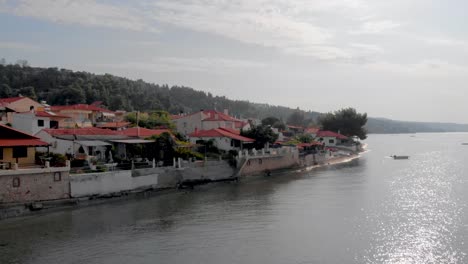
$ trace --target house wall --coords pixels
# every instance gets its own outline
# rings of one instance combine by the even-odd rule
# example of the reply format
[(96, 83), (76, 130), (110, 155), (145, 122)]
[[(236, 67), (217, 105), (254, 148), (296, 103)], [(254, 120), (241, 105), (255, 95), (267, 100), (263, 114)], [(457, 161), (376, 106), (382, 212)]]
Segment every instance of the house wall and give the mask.
[[(23, 158), (18, 158), (18, 162), (21, 167), (21, 164), (34, 164), (35, 162), (35, 153), (36, 151), (35, 147), (29, 147), (27, 148), (28, 154), (27, 152), (27, 157)], [(3, 150), (3, 157), (2, 161), (7, 162), (16, 163), (17, 159), (13, 157), (13, 148), (7, 148), (0, 148), (0, 150)]]
[(71, 197), (83, 197), (97, 195), (105, 195), (122, 192), (153, 188), (172, 188), (176, 187), (178, 183), (184, 180), (194, 180), (205, 179), (218, 180), (230, 178), (234, 175), (235, 170), (225, 161), (216, 161), (212, 162), (204, 162), (201, 166), (193, 165), (186, 165), (187, 167), (180, 168), (166, 167), (141, 169), (120, 171), (112, 171), (100, 173), (74, 174), (70, 175)]
[(279, 155), (257, 156), (251, 156), (246, 158), (244, 163), (238, 172), (239, 176), (246, 176), (260, 174), (264, 173), (267, 171), (271, 171), (290, 168), (300, 165), (298, 150), (293, 151)]
[[(50, 144), (49, 150), (50, 152), (64, 155), (68, 153), (72, 154), (77, 151), (79, 146), (74, 148), (73, 141), (60, 139), (51, 136), (51, 135), (44, 131), (41, 131), (38, 133), (34, 135), (42, 140)], [(38, 148), (39, 151), (45, 151), (48, 149), (46, 148)]]
[[(24, 98), (8, 104), (8, 108), (12, 109), (16, 112), (25, 112), (30, 111), (31, 106), (35, 107), (34, 108), (34, 109), (38, 109), (42, 107), (43, 106), (39, 103), (27, 97), (24, 97)], [(9, 112), (11, 113), (7, 113), (7, 122), (12, 123), (12, 119), (13, 113)]]
[[(37, 133), (41, 130), (45, 128), (50, 128), (50, 118), (46, 117), (36, 117), (34, 113), (14, 113), (12, 117), (12, 127), (27, 133), (33, 135)], [(44, 126), (40, 127), (38, 125), (38, 120), (43, 120), (44, 124)]]
[(202, 137), (204, 138), (196, 137), (191, 137), (190, 140), (191, 143), (195, 144), (197, 140), (204, 140), (206, 141), (213, 140), (215, 145), (218, 149), (227, 151), (235, 149), (239, 149), (240, 148), (232, 147), (231, 144), (232, 139), (225, 137)]
[(77, 125), (80, 127), (92, 127), (93, 125), (92, 121), (93, 117), (92, 115), (92, 111), (83, 110), (69, 109), (64, 109), (57, 112), (63, 115), (71, 117), (62, 121), (61, 124), (64, 128), (72, 128), (76, 126)]
[(300, 165), (303, 166), (307, 167), (309, 166), (318, 165), (322, 165), (328, 162), (328, 160), (332, 159), (333, 157), (330, 151), (322, 151), (324, 152), (319, 152), (315, 154), (309, 154), (302, 157), (301, 156)]
[[(0, 203), (17, 203), (38, 201), (62, 199), (70, 198), (69, 167), (64, 167), (62, 168), (56, 168), (16, 170), (10, 170), (0, 171)], [(20, 187), (13, 187), (13, 182), (15, 178), (19, 179)], [(56, 181), (57, 177), (56, 173), (60, 174), (60, 181)]]
[(219, 128), (235, 128), (234, 126), (234, 122), (218, 121), (202, 121), (202, 130), (207, 130)]
[(178, 132), (187, 135), (194, 132), (196, 128), (197, 129), (199, 130), (203, 129), (201, 119), (202, 121), (202, 112), (199, 112), (194, 114), (185, 116), (174, 120), (173, 121), (175, 124)]
[[(332, 147), (336, 146), (338, 142), (337, 143), (338, 139), (334, 137), (319, 137), (323, 139), (323, 141), (321, 142), (325, 143), (326, 146)], [(333, 140), (333, 143), (330, 143), (330, 140)]]

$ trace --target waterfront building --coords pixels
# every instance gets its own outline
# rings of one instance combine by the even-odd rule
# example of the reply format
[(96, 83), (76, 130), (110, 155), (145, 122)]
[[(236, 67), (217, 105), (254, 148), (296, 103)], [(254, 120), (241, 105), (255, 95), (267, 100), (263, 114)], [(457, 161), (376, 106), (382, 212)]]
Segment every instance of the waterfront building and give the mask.
[(177, 131), (185, 135), (188, 135), (196, 131), (216, 129), (219, 128), (224, 128), (238, 130), (248, 130), (250, 126), (249, 122), (238, 119), (229, 115), (227, 108), (224, 112), (220, 112), (215, 110), (202, 110), (198, 112), (186, 115), (172, 115), (171, 117), (176, 126)]
[(46, 111), (31, 111), (23, 113), (12, 113), (12, 127), (20, 130), (27, 133), (34, 135), (43, 129), (58, 128), (63, 126), (63, 121), (70, 117)]
[(111, 111), (95, 105), (79, 104), (74, 105), (62, 106), (51, 106), (50, 109), (54, 112), (58, 113), (65, 116), (68, 116), (69, 118), (64, 120), (63, 128), (88, 127), (92, 127), (97, 124), (101, 122), (115, 122), (115, 112)]
[(252, 143), (256, 140), (249, 138), (240, 135), (240, 132), (234, 129), (220, 128), (215, 128), (215, 129), (195, 131), (189, 135), (191, 143), (196, 143), (202, 140), (205, 141), (213, 140), (214, 144), (218, 149), (227, 151), (232, 150), (238, 150), (242, 149), (244, 144)]
[(333, 147), (347, 142), (348, 139), (349, 138), (343, 135), (332, 131), (323, 131), (321, 130), (317, 132), (316, 136), (316, 140), (317, 140), (324, 143), (327, 147)]
[(49, 148), (51, 152), (75, 157), (76, 158), (86, 159), (90, 156), (97, 158), (99, 160), (106, 160), (107, 149), (112, 145), (109, 141), (127, 139), (128, 137), (121, 134), (117, 131), (92, 127), (88, 127), (86, 128), (52, 129), (44, 129), (35, 135), (51, 145)]
[(0, 98), (0, 123), (5, 124), (12, 123), (12, 116), (14, 112), (19, 113), (38, 110), (42, 108), (42, 105), (28, 97), (23, 97), (19, 96), (21, 97)]
[(47, 161), (40, 160), (36, 161), (36, 147), (45, 147), (49, 144), (43, 141), (38, 138), (7, 126), (0, 124), (0, 204), (9, 203), (30, 202), (34, 201), (51, 200), (69, 198), (70, 191), (69, 182), (69, 166), (51, 168)]

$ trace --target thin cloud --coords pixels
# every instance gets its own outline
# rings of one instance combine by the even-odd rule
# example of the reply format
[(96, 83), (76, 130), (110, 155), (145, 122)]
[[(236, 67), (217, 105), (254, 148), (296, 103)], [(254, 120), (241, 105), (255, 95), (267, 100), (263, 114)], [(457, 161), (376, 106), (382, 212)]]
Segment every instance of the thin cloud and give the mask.
[(388, 72), (400, 74), (419, 76), (443, 77), (452, 76), (465, 76), (468, 72), (468, 67), (463, 65), (455, 64), (435, 59), (427, 59), (416, 63), (408, 64), (404, 64), (388, 62), (380, 62), (370, 63), (364, 66), (369, 70), (378, 71)]
[[(348, 20), (356, 22), (356, 18), (375, 16), (365, 1), (359, 0), (299, 0), (295, 1), (277, 0), (249, 0), (227, 1), (185, 0), (175, 1), (169, 0), (129, 2), (116, 5), (95, 0), (20, 0), (19, 2), (7, 0), (0, 0), (0, 11), (6, 12), (19, 16), (25, 16), (65, 24), (75, 24), (93, 27), (104, 27), (127, 30), (157, 32), (160, 26), (168, 24), (195, 31), (219, 35), (239, 42), (273, 48), (285, 53), (300, 56), (306, 56), (325, 61), (347, 60), (352, 61), (357, 57), (364, 56), (356, 48), (341, 40), (342, 33), (346, 33), (346, 27), (330, 27), (330, 20), (327, 16), (339, 18), (341, 23), (347, 24)], [(379, 32), (397, 25), (385, 21), (365, 21), (361, 32)]]
[(378, 20), (376, 21), (365, 21), (358, 30), (353, 30), (348, 33), (352, 34), (379, 34), (392, 30), (401, 26), (401, 24), (390, 20)]

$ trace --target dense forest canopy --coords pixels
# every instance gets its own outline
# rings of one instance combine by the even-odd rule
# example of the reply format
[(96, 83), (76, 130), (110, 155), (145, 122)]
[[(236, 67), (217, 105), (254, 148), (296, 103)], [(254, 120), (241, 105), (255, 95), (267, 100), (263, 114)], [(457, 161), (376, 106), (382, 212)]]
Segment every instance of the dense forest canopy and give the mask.
[[(252, 103), (248, 101), (230, 100), (223, 96), (215, 96), (210, 93), (195, 90), (190, 87), (161, 85), (144, 82), (143, 80), (132, 80), (107, 74), (101, 75), (78, 71), (73, 71), (65, 69), (32, 67), (24, 60), (20, 60), (13, 64), (7, 64), (5, 59), (0, 59), (0, 98), (22, 95), (31, 97), (37, 100), (43, 100), (53, 105), (62, 105), (80, 103), (90, 103), (101, 100), (110, 110), (143, 111), (163, 110), (174, 114), (182, 112), (188, 113), (204, 109), (216, 109), (221, 111), (227, 108), (232, 115), (244, 118), (256, 118), (261, 119), (273, 116), (283, 123), (290, 121), (297, 123), (301, 121), (308, 124), (314, 124), (321, 114), (317, 112), (307, 111), (280, 106), (275, 106), (266, 104)], [(370, 133), (400, 133), (468, 131), (468, 125), (445, 123), (404, 122), (385, 119), (369, 118), (366, 129)], [(311, 100), (311, 107), (315, 103)]]
[[(268, 116), (274, 116), (285, 120), (296, 110), (290, 108), (265, 104), (251, 103), (247, 101), (231, 100), (223, 96), (215, 96), (210, 93), (195, 90), (190, 87), (161, 85), (148, 83), (141, 80), (132, 80), (107, 74), (99, 75), (86, 72), (77, 72), (69, 70), (56, 68), (43, 68), (27, 66), (27, 63), (17, 64), (0, 64), (0, 97), (8, 97), (20, 95), (28, 96), (38, 100), (43, 100), (53, 105), (63, 105), (81, 103), (91, 103), (95, 101), (102, 101), (110, 110), (145, 111), (164, 110), (174, 114), (183, 112), (188, 113), (204, 109), (216, 109), (220, 111), (228, 109), (231, 114), (240, 117), (264, 118)], [(313, 112), (303, 112), (306, 117), (315, 120), (319, 113)]]

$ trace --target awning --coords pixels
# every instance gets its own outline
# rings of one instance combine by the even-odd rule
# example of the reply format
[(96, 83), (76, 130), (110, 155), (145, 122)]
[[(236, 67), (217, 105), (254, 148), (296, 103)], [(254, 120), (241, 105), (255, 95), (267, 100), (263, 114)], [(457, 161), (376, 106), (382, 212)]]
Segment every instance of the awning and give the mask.
[(110, 143), (102, 141), (96, 140), (91, 140), (89, 141), (74, 141), (77, 143), (81, 145), (90, 147), (91, 146), (106, 146), (111, 145)]
[(110, 140), (111, 142), (127, 144), (139, 144), (154, 143), (154, 141), (152, 140), (136, 139), (125, 139), (123, 140)]

